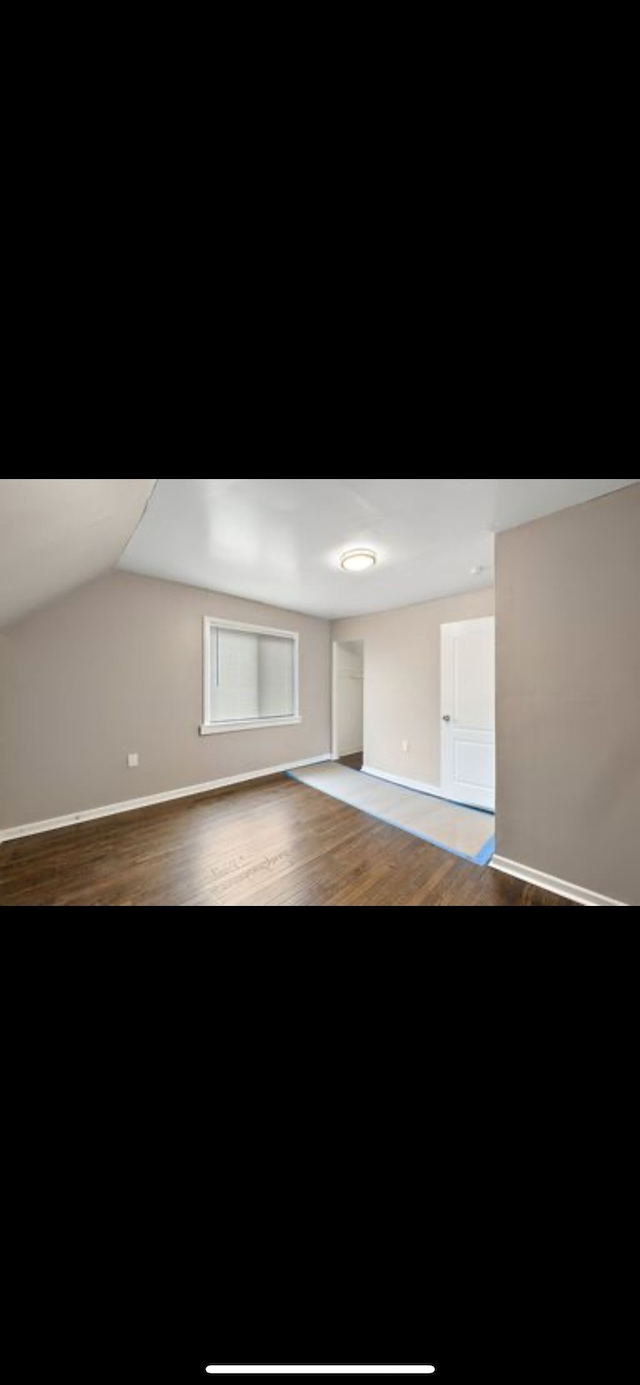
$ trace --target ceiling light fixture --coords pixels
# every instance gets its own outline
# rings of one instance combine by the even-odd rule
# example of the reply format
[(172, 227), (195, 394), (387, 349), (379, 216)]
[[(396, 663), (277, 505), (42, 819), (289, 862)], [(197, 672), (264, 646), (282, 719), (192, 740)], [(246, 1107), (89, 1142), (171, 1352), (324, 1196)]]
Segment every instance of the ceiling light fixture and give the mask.
[(376, 553), (371, 550), (358, 549), (350, 551), (344, 554), (340, 561), (340, 566), (345, 572), (354, 573), (361, 573), (370, 569), (376, 566), (378, 561)]

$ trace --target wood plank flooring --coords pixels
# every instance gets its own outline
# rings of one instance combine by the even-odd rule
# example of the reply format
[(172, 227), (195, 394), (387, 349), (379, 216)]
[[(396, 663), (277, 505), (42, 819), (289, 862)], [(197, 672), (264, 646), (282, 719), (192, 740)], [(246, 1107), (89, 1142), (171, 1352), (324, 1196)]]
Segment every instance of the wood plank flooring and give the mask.
[(508, 906), (569, 905), (562, 899), (484, 868), (478, 868), (284, 776), (237, 788), (127, 814), (0, 846), (0, 907), (133, 906), (257, 907)]
[(339, 763), (344, 766), (358, 771), (362, 770), (364, 762), (363, 752), (360, 752), (353, 755), (340, 758)]

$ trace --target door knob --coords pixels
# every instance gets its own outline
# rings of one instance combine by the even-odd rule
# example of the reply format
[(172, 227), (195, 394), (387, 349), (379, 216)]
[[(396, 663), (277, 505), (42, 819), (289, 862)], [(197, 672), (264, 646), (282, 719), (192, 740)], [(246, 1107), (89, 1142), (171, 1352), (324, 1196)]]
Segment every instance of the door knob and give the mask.
[(445, 715), (442, 720), (446, 723), (450, 723), (452, 719), (450, 715)]

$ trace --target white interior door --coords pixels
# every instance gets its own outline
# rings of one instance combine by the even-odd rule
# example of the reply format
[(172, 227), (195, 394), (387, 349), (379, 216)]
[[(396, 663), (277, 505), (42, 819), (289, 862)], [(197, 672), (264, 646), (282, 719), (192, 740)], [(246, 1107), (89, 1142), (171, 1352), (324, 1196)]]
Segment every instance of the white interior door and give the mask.
[(495, 686), (496, 652), (495, 618), (487, 618), (442, 625), (442, 792), (452, 800), (488, 809), (495, 810)]

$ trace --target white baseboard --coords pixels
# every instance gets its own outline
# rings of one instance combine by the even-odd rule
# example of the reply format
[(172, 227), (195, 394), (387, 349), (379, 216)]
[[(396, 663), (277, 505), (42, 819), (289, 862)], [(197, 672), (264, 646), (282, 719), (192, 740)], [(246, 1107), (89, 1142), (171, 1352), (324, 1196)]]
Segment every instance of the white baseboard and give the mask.
[(570, 900), (586, 907), (629, 907), (622, 902), (599, 894), (499, 856), (494, 856), (491, 865), (492, 869)]
[(415, 790), (428, 795), (445, 798), (441, 788), (422, 782), (380, 771), (365, 764), (362, 772), (374, 777), (402, 787)]
[(332, 757), (328, 754), (289, 763), (180, 789), (165, 792), (125, 802), (79, 812), (44, 821), (31, 823), (13, 828), (0, 830), (0, 844), (18, 839), (63, 829), (78, 824), (118, 815), (181, 799), (205, 794), (222, 789), (285, 773), (289, 771), (329, 761)]
[[(362, 772), (377, 778), (405, 788), (442, 799), (447, 802), (452, 801), (441, 787), (380, 771), (365, 765)], [(479, 807), (469, 803), (468, 807), (476, 807), (478, 811), (487, 812), (493, 812), (492, 808)]]

